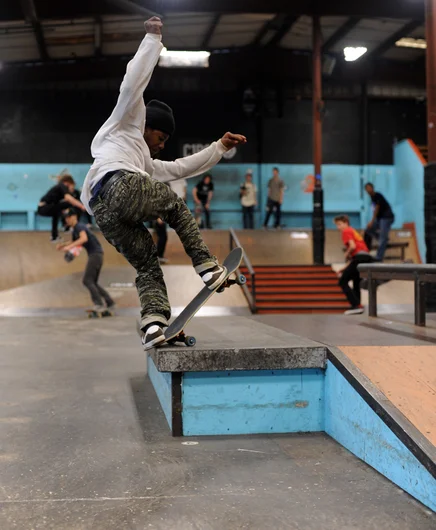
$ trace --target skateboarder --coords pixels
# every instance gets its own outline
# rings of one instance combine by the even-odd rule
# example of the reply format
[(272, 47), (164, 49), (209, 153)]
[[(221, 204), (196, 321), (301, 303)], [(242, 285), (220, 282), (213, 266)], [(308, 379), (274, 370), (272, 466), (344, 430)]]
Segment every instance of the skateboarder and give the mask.
[[(346, 247), (345, 254), (345, 261), (349, 263), (345, 268), (338, 272), (339, 277), (339, 285), (343, 291), (350, 305), (350, 309), (343, 314), (349, 315), (362, 314), (364, 310), (361, 304), (360, 278), (360, 274), (357, 267), (361, 263), (370, 263), (374, 261), (361, 235), (354, 229), (350, 225), (349, 218), (346, 214), (335, 217), (334, 221), (339, 231), (341, 232), (342, 240)], [(353, 289), (348, 285), (351, 280), (353, 283)]]
[(57, 245), (57, 250), (65, 252), (71, 251), (75, 247), (83, 246), (86, 250), (88, 254), (88, 259), (83, 278), (83, 284), (89, 291), (94, 305), (93, 310), (97, 313), (102, 313), (105, 309), (112, 310), (115, 304), (109, 293), (98, 284), (98, 280), (101, 270), (103, 262), (103, 249), (100, 243), (96, 237), (86, 225), (78, 222), (78, 215), (75, 210), (71, 209), (64, 215), (64, 219), (67, 225), (72, 228), (72, 242)]
[(129, 62), (116, 105), (111, 115), (98, 132), (91, 145), (92, 156), (95, 160), (85, 180), (81, 197), (89, 213), (93, 213), (96, 221), (106, 239), (134, 266), (137, 272), (136, 284), (141, 304), (141, 328), (144, 333), (142, 341), (145, 350), (165, 340), (163, 328), (168, 325), (170, 310), (166, 288), (152, 236), (144, 226), (144, 222), (160, 218), (176, 231), (197, 272), (207, 287), (213, 289), (221, 283), (227, 272), (220, 266), (203, 241), (198, 227), (185, 203), (165, 182), (182, 178), (189, 178), (205, 172), (220, 160), (224, 152), (247, 141), (244, 136), (228, 133), (199, 153), (171, 162), (164, 162), (156, 159), (169, 137), (174, 133), (175, 125), (172, 109), (162, 101), (152, 100), (145, 107), (143, 93), (149, 82), (162, 50), (161, 35), (162, 22), (155, 16), (145, 22), (146, 35), (133, 59)]
[(37, 214), (44, 217), (51, 217), (52, 219), (51, 241), (54, 242), (58, 241), (58, 227), (59, 219), (64, 211), (71, 207), (77, 208), (80, 211), (86, 210), (83, 204), (73, 196), (75, 188), (75, 182), (72, 176), (67, 174), (62, 176), (57, 184), (50, 189), (41, 199), (38, 205)]

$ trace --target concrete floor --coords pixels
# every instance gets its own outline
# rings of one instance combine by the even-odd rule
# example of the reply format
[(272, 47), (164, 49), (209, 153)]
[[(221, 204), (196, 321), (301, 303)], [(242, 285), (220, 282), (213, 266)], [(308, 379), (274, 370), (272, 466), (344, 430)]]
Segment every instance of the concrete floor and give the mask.
[(428, 530), (436, 528), (436, 516), (324, 435), (299, 435), (179, 439), (171, 438), (153, 390), (144, 373), (145, 362), (132, 317), (92, 320), (72, 316), (68, 317), (0, 318), (0, 529), (110, 530), (147, 528), (189, 530), (277, 529), (320, 530), (363, 529)]

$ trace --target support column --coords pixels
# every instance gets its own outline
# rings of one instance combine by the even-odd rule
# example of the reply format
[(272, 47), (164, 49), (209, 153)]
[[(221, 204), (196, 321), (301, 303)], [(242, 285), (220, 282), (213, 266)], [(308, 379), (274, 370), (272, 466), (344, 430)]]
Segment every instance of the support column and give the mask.
[(324, 214), (323, 194), (321, 173), (322, 161), (322, 120), (324, 109), (324, 104), (322, 100), (322, 38), (320, 20), (320, 16), (316, 15), (313, 18), (313, 55), (312, 53), (313, 64), (313, 148), (315, 187), (313, 194), (313, 209), (312, 224), (313, 246), (313, 258), (314, 264), (324, 264), (325, 231)]
[[(425, 169), (424, 176), (425, 200), (424, 206), (425, 220), (426, 261), (429, 263), (436, 263), (436, 0), (426, 0), (426, 39), (427, 43), (426, 58), (426, 77), (427, 99), (427, 124), (428, 164)], [(436, 286), (432, 283), (428, 288), (426, 300), (426, 307), (427, 311), (436, 312)]]

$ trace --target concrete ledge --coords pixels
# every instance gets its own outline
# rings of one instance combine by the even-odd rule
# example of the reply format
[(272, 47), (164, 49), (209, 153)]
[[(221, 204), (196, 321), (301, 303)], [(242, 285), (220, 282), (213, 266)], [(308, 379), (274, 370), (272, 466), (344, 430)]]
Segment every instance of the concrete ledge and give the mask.
[(324, 369), (326, 365), (327, 348), (323, 345), (314, 341), (288, 333), (264, 324), (242, 317), (223, 317), (219, 318), (199, 318), (192, 321), (188, 326), (187, 333), (197, 338), (197, 345), (193, 347), (187, 347), (183, 345), (165, 345), (157, 349), (151, 350), (150, 355), (156, 368), (160, 372), (197, 372), (269, 370), (285, 370), (313, 368)]

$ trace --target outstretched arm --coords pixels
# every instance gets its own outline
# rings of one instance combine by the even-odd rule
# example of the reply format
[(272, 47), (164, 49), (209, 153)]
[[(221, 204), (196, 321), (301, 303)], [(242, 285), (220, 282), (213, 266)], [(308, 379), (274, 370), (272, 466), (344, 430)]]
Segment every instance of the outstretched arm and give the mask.
[(237, 145), (246, 143), (246, 137), (242, 135), (227, 132), (218, 142), (214, 142), (201, 151), (190, 156), (178, 159), (172, 162), (168, 162), (157, 160), (153, 160), (154, 171), (153, 178), (163, 182), (171, 181), (176, 179), (193, 177), (202, 173), (208, 170), (218, 163), (224, 153), (228, 150)]
[(158, 17), (153, 17), (144, 23), (147, 34), (142, 41), (133, 59), (128, 63), (125, 76), (121, 85), (118, 100), (110, 119), (119, 122), (128, 117), (130, 122), (142, 128), (144, 127), (144, 116), (145, 106), (143, 100), (143, 93), (150, 81), (154, 69), (157, 63), (163, 47), (161, 40), (161, 33), (162, 23)]

